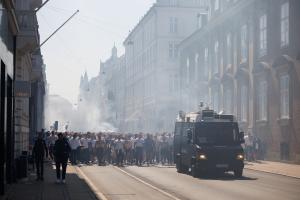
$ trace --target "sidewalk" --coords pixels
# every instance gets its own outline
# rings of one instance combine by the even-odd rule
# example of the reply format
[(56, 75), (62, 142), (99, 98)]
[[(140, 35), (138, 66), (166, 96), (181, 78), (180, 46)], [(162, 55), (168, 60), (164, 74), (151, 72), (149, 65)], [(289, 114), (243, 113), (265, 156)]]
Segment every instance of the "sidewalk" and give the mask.
[(245, 162), (245, 168), (248, 169), (260, 171), (277, 174), (291, 177), (298, 178), (300, 179), (300, 165), (283, 163), (278, 162), (264, 161), (258, 161), (256, 162)]
[(44, 181), (35, 181), (36, 177), (34, 172), (28, 172), (30, 173), (28, 178), (10, 186), (6, 194), (3, 199), (6, 200), (83, 200), (97, 200), (96, 195), (92, 191), (84, 180), (76, 174), (76, 169), (72, 166), (68, 166), (67, 171), (66, 184), (55, 184), (56, 176), (55, 171), (49, 163), (45, 163), (44, 176)]

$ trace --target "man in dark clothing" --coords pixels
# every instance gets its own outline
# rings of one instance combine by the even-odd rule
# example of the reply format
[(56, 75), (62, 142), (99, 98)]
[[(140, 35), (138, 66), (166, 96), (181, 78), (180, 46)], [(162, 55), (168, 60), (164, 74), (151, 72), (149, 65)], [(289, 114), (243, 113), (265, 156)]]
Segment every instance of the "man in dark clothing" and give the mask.
[(43, 180), (44, 165), (44, 161), (45, 153), (47, 158), (48, 156), (48, 151), (46, 143), (44, 139), (43, 138), (43, 134), (39, 132), (37, 140), (35, 142), (33, 149), (33, 155), (35, 160), (37, 171), (37, 180)]
[[(65, 138), (64, 137), (62, 133), (59, 133), (58, 135), (58, 139), (55, 143), (54, 148), (54, 152), (56, 167), (57, 183), (61, 183), (59, 182), (65, 183), (65, 179), (66, 173), (67, 163), (71, 149), (71, 148), (67, 139)], [(60, 167), (62, 167), (62, 174), (61, 176), (61, 172)]]
[(146, 154), (146, 162), (149, 167), (149, 164), (152, 164), (153, 154), (154, 154), (153, 151), (155, 147), (154, 141), (151, 135), (149, 134), (147, 134), (147, 137), (144, 142), (144, 146)]

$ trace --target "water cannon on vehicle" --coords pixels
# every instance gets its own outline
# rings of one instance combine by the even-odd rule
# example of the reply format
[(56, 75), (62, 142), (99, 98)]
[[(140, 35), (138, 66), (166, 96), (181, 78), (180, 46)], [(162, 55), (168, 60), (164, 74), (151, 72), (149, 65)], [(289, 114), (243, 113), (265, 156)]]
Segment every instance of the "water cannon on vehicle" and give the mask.
[(218, 113), (207, 106), (205, 107), (203, 102), (200, 102), (199, 106), (199, 110), (196, 112), (192, 112), (186, 113), (183, 111), (179, 111), (178, 117), (177, 118), (177, 122), (201, 122), (205, 121), (224, 122), (235, 122), (237, 121), (234, 115)]

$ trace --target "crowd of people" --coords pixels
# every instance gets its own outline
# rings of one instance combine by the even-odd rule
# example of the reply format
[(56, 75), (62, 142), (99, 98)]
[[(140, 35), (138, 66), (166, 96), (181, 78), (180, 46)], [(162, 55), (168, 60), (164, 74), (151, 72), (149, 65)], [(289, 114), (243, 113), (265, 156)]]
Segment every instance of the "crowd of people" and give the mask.
[[(107, 133), (102, 132), (98, 133), (72, 133), (61, 133), (70, 146), (70, 161), (72, 165), (83, 164), (92, 164), (96, 163), (100, 166), (111, 164), (119, 166), (130, 165), (139, 165), (137, 166), (156, 164), (169, 165), (173, 164), (173, 134), (169, 133), (153, 134), (143, 134), (145, 133), (133, 134)], [(54, 159), (55, 142), (57, 139), (57, 132), (47, 132), (46, 141), (49, 151), (49, 155), (51, 159)]]
[(261, 141), (260, 138), (257, 137), (252, 135), (247, 135), (249, 136), (245, 136), (245, 142), (243, 145), (245, 155), (245, 159), (248, 161), (264, 160), (265, 154), (266, 148), (265, 150), (266, 144)]
[[(121, 167), (125, 165), (129, 165), (146, 166), (158, 164), (167, 165), (172, 165), (174, 162), (173, 147), (174, 133), (164, 133), (148, 134), (142, 133), (136, 134), (106, 133), (108, 132), (93, 133), (89, 132), (85, 133), (65, 132), (66, 133), (57, 132), (51, 131), (53, 132), (40, 133), (34, 145), (33, 150), (37, 171), (37, 176), (39, 180), (43, 180), (43, 167), (44, 157), (48, 157), (56, 164), (57, 182), (64, 182), (65, 180), (66, 169), (68, 161), (73, 165), (80, 165), (84, 164), (88, 165), (97, 164), (103, 166), (111, 164)], [(263, 159), (263, 153), (262, 146), (263, 146), (258, 138), (246, 136), (244, 147), (246, 160), (250, 161), (254, 161), (257, 159)]]

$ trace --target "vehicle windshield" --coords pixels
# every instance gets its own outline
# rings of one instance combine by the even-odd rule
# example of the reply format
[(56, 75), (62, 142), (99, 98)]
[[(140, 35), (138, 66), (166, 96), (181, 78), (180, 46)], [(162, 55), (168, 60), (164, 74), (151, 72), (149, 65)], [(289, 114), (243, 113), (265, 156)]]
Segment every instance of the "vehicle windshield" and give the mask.
[(238, 130), (237, 126), (233, 123), (226, 123), (228, 124), (222, 123), (202, 123), (204, 124), (199, 124), (196, 128), (195, 140), (196, 144), (203, 145), (203, 144), (212, 145), (233, 145), (238, 143), (239, 141), (238, 134)]

